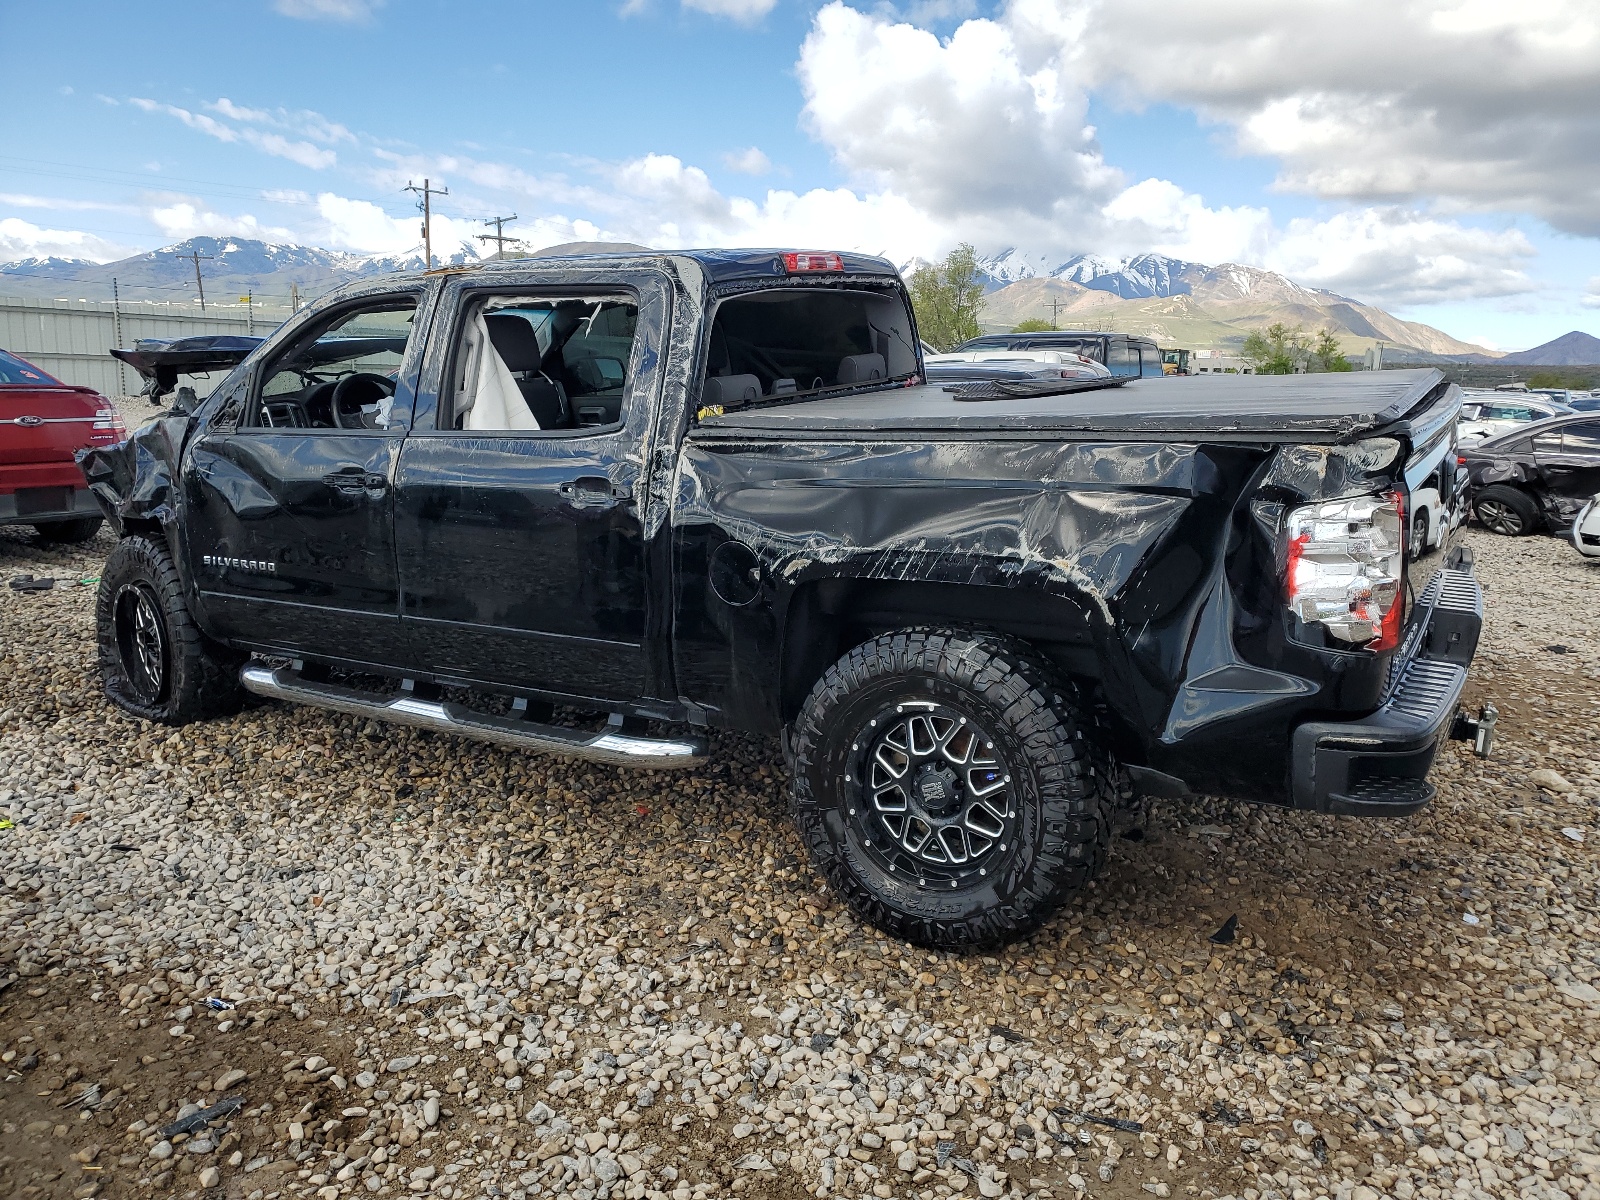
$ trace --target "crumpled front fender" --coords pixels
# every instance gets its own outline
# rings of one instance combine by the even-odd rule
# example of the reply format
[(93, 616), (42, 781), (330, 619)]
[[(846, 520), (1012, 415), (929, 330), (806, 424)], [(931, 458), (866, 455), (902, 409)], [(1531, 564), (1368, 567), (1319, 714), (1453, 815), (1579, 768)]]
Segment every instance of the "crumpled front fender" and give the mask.
[(80, 451), (76, 459), (91, 492), (112, 527), (121, 536), (130, 524), (153, 521), (169, 532), (176, 522), (180, 462), (191, 417), (180, 413), (168, 413), (138, 428), (124, 441), (113, 446)]

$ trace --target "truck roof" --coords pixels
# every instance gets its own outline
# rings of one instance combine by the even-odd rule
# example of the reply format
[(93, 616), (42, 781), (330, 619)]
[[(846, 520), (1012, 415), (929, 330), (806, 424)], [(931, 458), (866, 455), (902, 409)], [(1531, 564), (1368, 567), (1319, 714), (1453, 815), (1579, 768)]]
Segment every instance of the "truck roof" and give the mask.
[(1438, 369), (1277, 376), (1155, 377), (1132, 379), (1122, 386), (1092, 391), (966, 402), (941, 385), (927, 385), (738, 410), (702, 420), (702, 428), (713, 433), (779, 432), (828, 436), (948, 432), (1024, 436), (1089, 434), (1171, 436), (1192, 440), (1339, 441), (1395, 423), (1442, 395), (1450, 386)]
[[(499, 260), (465, 265), (466, 270), (513, 271), (571, 262), (587, 265), (636, 265), (642, 260), (689, 259), (697, 264), (710, 282), (779, 277), (788, 275), (782, 256), (796, 251), (780, 248), (741, 248), (737, 249), (700, 249), (582, 253)], [(898, 279), (898, 271), (894, 264), (882, 257), (851, 252), (829, 252), (838, 254), (847, 275), (880, 275)], [(811, 277), (814, 273), (801, 271), (799, 278)]]

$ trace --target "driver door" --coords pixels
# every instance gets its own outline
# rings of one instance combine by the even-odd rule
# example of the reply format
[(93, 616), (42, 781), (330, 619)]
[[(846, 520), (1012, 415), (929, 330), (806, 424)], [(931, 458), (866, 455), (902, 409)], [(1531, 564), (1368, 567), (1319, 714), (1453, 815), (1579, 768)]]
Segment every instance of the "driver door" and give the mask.
[(423, 339), (424, 293), (416, 290), (363, 298), (318, 314), (295, 328), (255, 373), (235, 427), (211, 427), (189, 448), (183, 472), (188, 562), (209, 629), (235, 643), (307, 657), (380, 665), (404, 665), (394, 544), (392, 482), (409, 417)]

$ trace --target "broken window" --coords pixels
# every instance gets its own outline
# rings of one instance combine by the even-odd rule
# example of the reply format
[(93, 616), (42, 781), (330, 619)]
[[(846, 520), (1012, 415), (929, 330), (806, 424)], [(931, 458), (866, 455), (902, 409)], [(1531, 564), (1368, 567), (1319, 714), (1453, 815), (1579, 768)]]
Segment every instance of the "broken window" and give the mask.
[(450, 410), (444, 427), (473, 432), (550, 431), (606, 427), (620, 425), (630, 372), (639, 305), (626, 296), (555, 297), (528, 295), (497, 295), (471, 298), (463, 314), (451, 373)]

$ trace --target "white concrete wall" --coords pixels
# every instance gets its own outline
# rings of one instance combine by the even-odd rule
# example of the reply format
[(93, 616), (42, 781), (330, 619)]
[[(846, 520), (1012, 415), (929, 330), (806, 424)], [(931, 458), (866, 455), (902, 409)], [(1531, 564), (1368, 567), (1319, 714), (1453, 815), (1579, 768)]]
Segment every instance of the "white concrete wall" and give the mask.
[(114, 346), (131, 348), (138, 339), (170, 339), (205, 334), (267, 335), (291, 314), (287, 307), (255, 305), (251, 314), (243, 304), (210, 305), (203, 314), (197, 304), (130, 301), (115, 306), (109, 302), (0, 298), (0, 348), (29, 361), (64, 382), (88, 386), (109, 396), (139, 391), (142, 384), (136, 372), (111, 357), (107, 351)]

